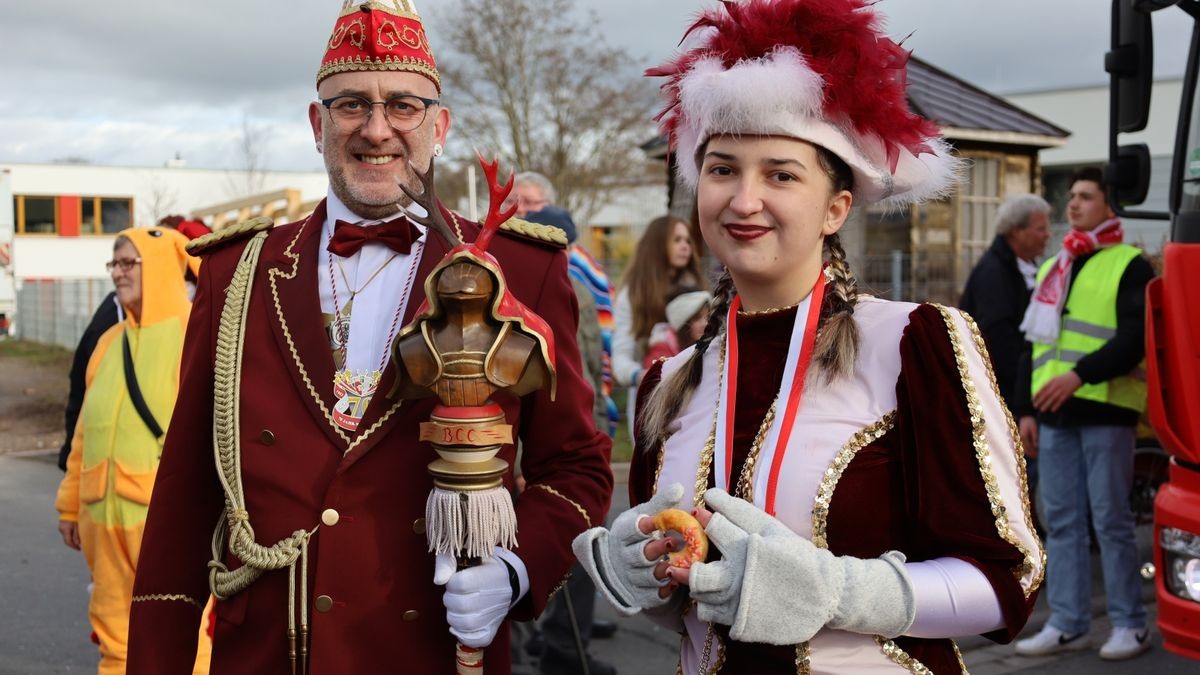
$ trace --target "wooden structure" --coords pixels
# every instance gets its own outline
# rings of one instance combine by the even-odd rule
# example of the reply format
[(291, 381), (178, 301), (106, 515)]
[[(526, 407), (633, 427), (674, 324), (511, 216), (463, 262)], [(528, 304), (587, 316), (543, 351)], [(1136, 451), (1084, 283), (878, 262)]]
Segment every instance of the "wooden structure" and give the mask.
[(277, 224), (283, 222), (293, 222), (312, 213), (319, 201), (301, 202), (301, 191), (293, 188), (285, 188), (191, 210), (191, 217), (206, 222), (214, 232), (228, 225), (244, 221), (254, 217), (262, 216), (274, 219)]

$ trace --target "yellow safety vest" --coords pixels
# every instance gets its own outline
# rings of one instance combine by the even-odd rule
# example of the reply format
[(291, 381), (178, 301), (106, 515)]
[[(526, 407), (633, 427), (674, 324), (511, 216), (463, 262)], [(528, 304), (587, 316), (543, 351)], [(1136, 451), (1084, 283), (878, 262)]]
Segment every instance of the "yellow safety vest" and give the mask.
[[(1124, 244), (1119, 244), (1099, 251), (1086, 261), (1071, 283), (1062, 318), (1059, 337), (1055, 344), (1034, 343), (1031, 389), (1034, 395), (1053, 378), (1071, 371), (1081, 358), (1097, 350), (1116, 335), (1117, 322), (1116, 299), (1121, 278), (1130, 262), (1142, 253), (1138, 248)], [(1141, 412), (1145, 411), (1147, 392), (1143, 366), (1139, 366), (1135, 371), (1100, 383), (1083, 385), (1074, 393), (1074, 397), (1126, 408)], [(1039, 284), (1055, 262), (1055, 257), (1042, 264), (1038, 274)]]

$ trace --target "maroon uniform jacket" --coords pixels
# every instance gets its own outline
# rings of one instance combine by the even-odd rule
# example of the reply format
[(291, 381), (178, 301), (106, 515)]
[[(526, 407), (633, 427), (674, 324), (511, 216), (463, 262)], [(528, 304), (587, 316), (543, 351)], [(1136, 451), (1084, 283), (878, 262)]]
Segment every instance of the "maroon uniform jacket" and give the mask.
[[(320, 525), (309, 547), (307, 600), (310, 614), (309, 670), (312, 674), (401, 672), (454, 673), (454, 638), (448, 633), (441, 587), (432, 584), (433, 562), (424, 533), (424, 507), (432, 484), (425, 465), (437, 457), (428, 444), (418, 442), (418, 424), (429, 419), (434, 398), (400, 402), (388, 399), (395, 373), (390, 362), (355, 436), (348, 443), (330, 417), (334, 368), (329, 343), (322, 326), (317, 283), (320, 233), (325, 215), (324, 202), (308, 220), (275, 227), (265, 241), (255, 273), (245, 327), (240, 402), (241, 471), (247, 509), (257, 542), (267, 547), (299, 530), (316, 528), (328, 508), (337, 511), (336, 523)], [(226, 290), (246, 239), (215, 248), (204, 260), (184, 350), (179, 395), (159, 469), (138, 567), (130, 626), (128, 673), (190, 673), (202, 606), (209, 595), (208, 571), (214, 527), (223, 516), (224, 496), (215, 466), (213, 447), (213, 369), (217, 328)], [(514, 235), (495, 237), (489, 250), (499, 259), (513, 293), (554, 328), (558, 381), (556, 400), (545, 390), (520, 398), (496, 397), (523, 443), (522, 470), (529, 486), (517, 500), (518, 554), (527, 568), (531, 589), (511, 613), (526, 620), (540, 613), (573, 562), (570, 545), (575, 534), (602, 522), (611, 498), (610, 440), (593, 427), (591, 389), (582, 377), (576, 339), (577, 309), (562, 250)], [(212, 673), (290, 674), (287, 643), (288, 571), (268, 572), (243, 591), (217, 603)], [(449, 248), (430, 231), (403, 321), (409, 321), (425, 296), (421, 283)], [(489, 675), (510, 672), (508, 629), (503, 626), (484, 658)], [(474, 239), (480, 226), (463, 222), (465, 239)], [(515, 448), (505, 445), (499, 456), (515, 464)], [(232, 569), (241, 564), (223, 550), (224, 563)]]

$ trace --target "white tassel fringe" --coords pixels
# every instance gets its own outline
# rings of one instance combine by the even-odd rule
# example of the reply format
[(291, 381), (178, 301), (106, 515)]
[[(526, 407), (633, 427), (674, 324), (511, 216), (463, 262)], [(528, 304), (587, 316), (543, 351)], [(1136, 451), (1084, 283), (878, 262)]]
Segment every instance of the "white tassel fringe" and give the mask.
[(428, 497), (426, 509), (426, 531), (430, 551), (437, 554), (447, 554), (467, 558), (489, 558), (495, 546), (511, 549), (516, 547), (517, 522), (511, 496), (503, 487), (480, 491), (455, 492), (435, 487)]

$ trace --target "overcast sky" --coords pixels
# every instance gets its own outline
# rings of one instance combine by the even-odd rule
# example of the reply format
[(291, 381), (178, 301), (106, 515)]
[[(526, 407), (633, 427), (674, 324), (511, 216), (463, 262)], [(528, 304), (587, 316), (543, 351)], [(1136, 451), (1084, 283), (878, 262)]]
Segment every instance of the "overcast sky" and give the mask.
[[(0, 100), (0, 162), (42, 162), (75, 156), (99, 164), (158, 166), (178, 152), (193, 167), (238, 168), (243, 119), (270, 134), (266, 160), (273, 169), (320, 169), (304, 110), (314, 95), (313, 78), (341, 2), (337, 0), (288, 0), (284, 2), (209, 0), (195, 2), (127, 0), (39, 2), (8, 0), (0, 3), (0, 78), (7, 92)], [(896, 39), (912, 34), (905, 44), (922, 59), (997, 94), (1105, 83), (1103, 56), (1109, 45), (1109, 0), (883, 0), (875, 7), (886, 16), (887, 33)], [(627, 49), (641, 68), (668, 58), (696, 11), (715, 4), (715, 0), (574, 0), (582, 16), (589, 9), (598, 13), (598, 28), (607, 42)], [(1181, 75), (1190, 27), (1176, 8), (1155, 15), (1156, 71), (1160, 78)], [(415, 0), (425, 17), (451, 15), (458, 0)], [(441, 42), (437, 20), (426, 22), (436, 57)]]

